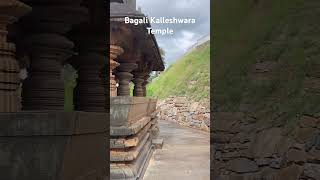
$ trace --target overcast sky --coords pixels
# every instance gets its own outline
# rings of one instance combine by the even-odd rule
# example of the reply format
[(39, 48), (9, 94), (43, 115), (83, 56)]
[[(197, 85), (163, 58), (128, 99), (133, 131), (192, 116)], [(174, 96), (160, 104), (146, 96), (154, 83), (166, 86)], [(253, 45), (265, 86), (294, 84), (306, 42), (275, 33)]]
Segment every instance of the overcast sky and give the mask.
[(137, 0), (137, 6), (141, 8), (143, 13), (150, 17), (157, 17), (155, 18), (163, 17), (170, 18), (174, 17), (179, 18), (196, 18), (196, 24), (152, 24), (152, 28), (161, 29), (168, 27), (174, 29), (174, 35), (156, 35), (157, 40), (160, 47), (163, 48), (166, 53), (165, 59), (167, 64), (168, 65), (175, 61), (186, 52), (186, 50), (196, 42), (200, 38), (210, 33), (210, 0)]

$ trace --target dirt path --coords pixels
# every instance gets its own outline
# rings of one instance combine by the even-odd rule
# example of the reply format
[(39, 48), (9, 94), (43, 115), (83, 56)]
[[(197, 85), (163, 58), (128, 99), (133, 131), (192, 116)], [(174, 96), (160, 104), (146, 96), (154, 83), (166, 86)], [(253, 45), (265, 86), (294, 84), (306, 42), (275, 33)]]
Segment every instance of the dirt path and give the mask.
[(197, 130), (181, 126), (173, 122), (165, 121), (159, 121), (160, 129), (160, 138), (164, 138), (164, 145), (162, 149), (156, 150), (151, 160), (148, 168), (144, 177), (144, 180), (210, 180), (210, 137), (209, 133), (204, 132)]

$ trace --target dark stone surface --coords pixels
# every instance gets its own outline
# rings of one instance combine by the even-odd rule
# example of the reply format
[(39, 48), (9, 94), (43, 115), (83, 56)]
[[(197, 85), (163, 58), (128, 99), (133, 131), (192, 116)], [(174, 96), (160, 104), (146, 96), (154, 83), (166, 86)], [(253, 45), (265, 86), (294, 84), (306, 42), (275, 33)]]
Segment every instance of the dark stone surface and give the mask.
[(258, 167), (256, 163), (255, 162), (245, 158), (241, 158), (233, 160), (232, 159), (229, 163), (228, 168), (229, 169), (235, 172), (241, 173), (245, 173), (254, 172), (258, 171)]
[(70, 113), (60, 112), (41, 112), (35, 113), (29, 112), (27, 113), (6, 113), (0, 114), (0, 165), (1, 179), (8, 180), (70, 180), (81, 179), (85, 180), (102, 179), (107, 176), (108, 171), (107, 160), (108, 158), (105, 150), (108, 149), (107, 130), (107, 124), (108, 114), (94, 113), (74, 112)]
[(155, 110), (156, 109), (151, 107), (155, 105), (151, 98), (141, 97), (117, 96), (119, 97), (111, 97), (110, 100), (110, 115), (111, 113), (110, 120), (111, 126), (115, 127), (124, 126), (129, 126), (140, 120), (141, 118), (152, 115), (150, 114), (155, 111)]
[(0, 113), (0, 136), (24, 136), (47, 135), (74, 135), (79, 134), (98, 133), (102, 133), (107, 131), (107, 121), (110, 115), (103, 113), (98, 113), (76, 112), (22, 112), (18, 113)]

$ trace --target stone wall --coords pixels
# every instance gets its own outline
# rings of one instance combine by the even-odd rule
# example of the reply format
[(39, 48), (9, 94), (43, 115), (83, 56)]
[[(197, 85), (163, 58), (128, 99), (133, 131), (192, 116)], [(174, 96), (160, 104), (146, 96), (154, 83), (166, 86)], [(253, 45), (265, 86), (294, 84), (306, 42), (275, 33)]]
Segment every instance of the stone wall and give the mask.
[(240, 113), (219, 112), (215, 114), (215, 120), (213, 120), (212, 133), (213, 150), (211, 154), (213, 162), (211, 166), (213, 174), (214, 180), (320, 180), (320, 116), (303, 115), (299, 120), (290, 130), (283, 128), (272, 126), (270, 122), (264, 121), (257, 121), (248, 114)]
[(155, 139), (159, 132), (156, 113), (155, 113), (157, 100), (143, 97), (132, 97), (119, 96), (110, 98), (110, 165), (110, 174), (111, 180), (135, 180), (142, 179), (150, 159), (155, 148), (153, 141)]
[[(315, 22), (319, 14), (319, 0), (296, 1), (260, 0), (259, 1), (245, 0), (238, 4), (229, 3), (221, 0), (214, 11), (217, 18), (213, 25), (219, 26), (215, 41), (213, 57), (214, 61), (212, 66), (214, 89), (213, 87), (214, 105), (211, 140), (213, 152), (211, 164), (213, 179), (220, 180), (320, 180), (320, 115), (320, 97), (319, 52), (320, 42), (313, 39), (319, 39), (319, 23)], [(223, 8), (227, 11), (218, 11)]]
[(174, 121), (184, 126), (185, 126), (202, 130), (207, 131), (209, 132), (210, 126), (210, 111), (209, 107), (199, 102), (196, 102), (191, 100), (186, 97), (170, 97), (164, 100), (163, 100), (158, 103), (159, 114), (159, 118), (162, 120)]
[(110, 148), (106, 142), (106, 137), (109, 114), (104, 113), (80, 112), (43, 112), (0, 113), (0, 169), (1, 179), (6, 180), (70, 180), (81, 179), (86, 180), (108, 178), (108, 155), (105, 150)]

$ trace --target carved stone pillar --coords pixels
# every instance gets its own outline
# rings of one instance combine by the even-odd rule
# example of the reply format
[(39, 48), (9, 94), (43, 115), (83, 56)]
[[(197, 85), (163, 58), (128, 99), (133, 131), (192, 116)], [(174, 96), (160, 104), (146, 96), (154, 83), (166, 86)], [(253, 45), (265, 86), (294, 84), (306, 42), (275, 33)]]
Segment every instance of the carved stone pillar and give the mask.
[(15, 54), (16, 50), (15, 45), (7, 42), (7, 36), (8, 32), (6, 26), (14, 22), (20, 17), (31, 11), (31, 7), (28, 6), (16, 0), (1, 0), (0, 5), (0, 112), (15, 112), (20, 110), (20, 98), (21, 94), (19, 94), (20, 83), (19, 74), (19, 67), (18, 63), (15, 58)]
[(74, 32), (73, 38), (76, 43), (79, 54), (73, 58), (72, 63), (78, 72), (77, 86), (75, 90), (75, 109), (79, 111), (94, 112), (105, 112), (106, 106), (106, 97), (107, 91), (106, 87), (110, 80), (106, 78), (109, 70), (106, 68), (107, 62), (106, 47), (104, 39), (105, 34), (97, 32), (92, 28), (79, 27), (78, 32)]
[(133, 63), (121, 63), (119, 67), (117, 67), (117, 71), (116, 75), (119, 80), (119, 85), (117, 93), (118, 96), (130, 96), (130, 83), (133, 77), (132, 73), (131, 72), (135, 69), (137, 68), (137, 64)]
[(146, 97), (147, 96), (147, 92), (146, 88), (148, 83), (150, 82), (148, 80), (150, 76), (149, 74), (147, 75), (145, 75), (144, 78), (144, 82), (142, 84), (143, 96)]
[(133, 81), (134, 85), (133, 95), (138, 97), (142, 97), (146, 96), (144, 94), (144, 90), (145, 92), (143, 85), (145, 80), (144, 79), (145, 74), (140, 72), (134, 72), (134, 77)]
[(29, 35), (23, 40), (23, 42), (31, 58), (31, 62), (29, 72), (29, 77), (25, 80), (23, 90), (23, 110), (64, 110), (64, 81), (61, 75), (62, 73), (63, 63), (74, 54), (72, 50), (74, 44), (63, 35), (71, 29), (72, 24), (78, 23), (83, 19), (81, 15), (85, 14), (86, 10), (76, 5), (69, 4), (65, 5), (59, 4), (59, 5), (40, 3), (38, 4), (36, 0), (31, 14), (24, 19), (24, 30), (29, 31)]
[(113, 97), (117, 96), (117, 89), (116, 85), (117, 83), (115, 79), (115, 76), (112, 74), (114, 69), (120, 65), (119, 63), (114, 60), (118, 57), (116, 56), (118, 56), (124, 52), (122, 48), (118, 46), (110, 45), (110, 96)]

